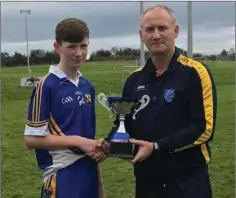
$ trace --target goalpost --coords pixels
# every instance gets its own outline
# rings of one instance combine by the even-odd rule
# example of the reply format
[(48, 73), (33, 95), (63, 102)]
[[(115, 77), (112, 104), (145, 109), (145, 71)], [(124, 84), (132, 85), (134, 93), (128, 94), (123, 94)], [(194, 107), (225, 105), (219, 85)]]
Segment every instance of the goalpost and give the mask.
[(207, 64), (208, 58), (207, 56), (200, 56), (202, 57), (197, 57), (193, 58), (193, 59), (202, 63)]

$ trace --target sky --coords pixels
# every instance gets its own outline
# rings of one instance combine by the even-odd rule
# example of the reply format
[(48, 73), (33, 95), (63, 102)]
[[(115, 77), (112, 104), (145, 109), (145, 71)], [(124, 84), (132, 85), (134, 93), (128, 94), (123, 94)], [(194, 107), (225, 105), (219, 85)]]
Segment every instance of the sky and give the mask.
[[(31, 14), (27, 15), (29, 50), (36, 49), (53, 50), (54, 35), (55, 27), (59, 21), (67, 17), (77, 17), (86, 21), (90, 29), (90, 37), (89, 54), (100, 49), (110, 49), (113, 47), (125, 47), (140, 48), (140, 41), (138, 33), (139, 26), (140, 8), (139, 2), (1, 2), (1, 51), (12, 54), (16, 51), (26, 55), (26, 40), (25, 19), (23, 14), (19, 14), (21, 9), (31, 9)], [(234, 2), (193, 2), (193, 52), (200, 52), (206, 54), (215, 54), (219, 53), (224, 49), (235, 48), (235, 27)], [(160, 2), (170, 7), (174, 12), (177, 18), (177, 22), (180, 28), (180, 32), (176, 42), (176, 46), (183, 48), (187, 51), (187, 2)], [(144, 2), (144, 9), (158, 3), (159, 2)]]

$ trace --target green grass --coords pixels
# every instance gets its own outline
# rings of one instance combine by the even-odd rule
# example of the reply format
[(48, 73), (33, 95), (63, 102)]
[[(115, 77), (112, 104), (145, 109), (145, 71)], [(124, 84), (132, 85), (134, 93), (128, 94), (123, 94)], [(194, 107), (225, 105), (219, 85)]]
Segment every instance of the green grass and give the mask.
[[(41, 171), (37, 167), (34, 152), (28, 150), (24, 147), (23, 136), (29, 99), (32, 88), (19, 88), (20, 77), (29, 76), (27, 73), (27, 67), (18, 67), (14, 68), (3, 68), (2, 71), (2, 198), (32, 198), (39, 197), (42, 179)], [(211, 144), (212, 152), (212, 162), (210, 165), (210, 172), (213, 189), (213, 198), (233, 198), (234, 196), (234, 134), (234, 78), (234, 62), (222, 62), (221, 64), (217, 63), (209, 63), (212, 72), (216, 82), (218, 93), (218, 113), (217, 124), (214, 139)], [(105, 188), (109, 198), (130, 198), (134, 197), (134, 179), (132, 166), (127, 162), (117, 159), (110, 158), (101, 164)], [(87, 63), (81, 68), (81, 72), (94, 84), (97, 93), (104, 92), (110, 95), (121, 93), (122, 81), (122, 66), (134, 65), (134, 62), (117, 62), (107, 62)], [(97, 138), (106, 136), (112, 125), (109, 117), (109, 113), (97, 104)], [(35, 66), (31, 68), (33, 72), (31, 76), (41, 76), (47, 73), (49, 66)], [(123, 75), (125, 76), (129, 75), (127, 71)]]

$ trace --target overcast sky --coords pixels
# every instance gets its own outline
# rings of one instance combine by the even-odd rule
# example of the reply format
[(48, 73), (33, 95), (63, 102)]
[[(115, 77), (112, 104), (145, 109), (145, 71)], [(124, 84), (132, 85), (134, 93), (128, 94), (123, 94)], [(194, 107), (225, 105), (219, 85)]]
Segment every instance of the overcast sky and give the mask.
[[(25, 54), (26, 52), (25, 26), (24, 15), (20, 15), (20, 9), (29, 9), (32, 11), (28, 18), (28, 27), (29, 49), (40, 49), (53, 50), (54, 33), (56, 24), (65, 17), (77, 17), (86, 21), (90, 29), (91, 36), (90, 43), (90, 53), (101, 48), (105, 49), (109, 49), (114, 46), (119, 47), (128, 47), (139, 48), (140, 44), (138, 33), (139, 24), (140, 6), (139, 2), (48, 2), (1, 2), (1, 52), (5, 51), (11, 54), (15, 51)], [(193, 2), (193, 52), (218, 53), (223, 49), (235, 48), (235, 27), (234, 2)], [(180, 25), (180, 34), (176, 41), (176, 46), (187, 49), (187, 2), (160, 2), (172, 8), (176, 15), (178, 24)], [(155, 4), (155, 2), (144, 2), (144, 8)]]

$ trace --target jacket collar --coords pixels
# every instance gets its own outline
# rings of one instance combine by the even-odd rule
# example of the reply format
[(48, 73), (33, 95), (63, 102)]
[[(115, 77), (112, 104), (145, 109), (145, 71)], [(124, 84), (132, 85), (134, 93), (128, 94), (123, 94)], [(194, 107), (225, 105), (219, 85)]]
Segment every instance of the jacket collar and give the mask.
[[(178, 56), (179, 58), (180, 53), (177, 47), (175, 47), (175, 51), (171, 59), (170, 63), (168, 67), (167, 72), (171, 72), (175, 70), (179, 67), (179, 64), (177, 62)], [(145, 64), (144, 68), (142, 69), (146, 72), (155, 74), (156, 77), (156, 69), (154, 64), (153, 63), (151, 58), (149, 58)]]

